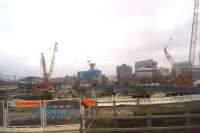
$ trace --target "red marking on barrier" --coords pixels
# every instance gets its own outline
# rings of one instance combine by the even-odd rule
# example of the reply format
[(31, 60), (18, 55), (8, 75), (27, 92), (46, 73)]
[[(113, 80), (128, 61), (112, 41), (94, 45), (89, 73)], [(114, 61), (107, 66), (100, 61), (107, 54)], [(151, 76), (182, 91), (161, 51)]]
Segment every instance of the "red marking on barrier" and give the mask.
[(39, 102), (41, 101), (16, 101), (16, 107), (39, 107), (41, 103)]
[(87, 107), (90, 107), (96, 105), (96, 100), (92, 99), (84, 99), (83, 101), (82, 99), (82, 104)]

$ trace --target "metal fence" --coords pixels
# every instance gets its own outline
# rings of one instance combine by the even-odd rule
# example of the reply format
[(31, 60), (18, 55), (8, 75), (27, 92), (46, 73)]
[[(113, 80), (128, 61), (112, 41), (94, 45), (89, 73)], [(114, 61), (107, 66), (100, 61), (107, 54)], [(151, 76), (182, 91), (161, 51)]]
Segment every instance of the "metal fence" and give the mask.
[(15, 126), (13, 127), (20, 126), (40, 126), (41, 124), (41, 113), (40, 109), (41, 101), (8, 101), (7, 104), (7, 118), (8, 126), (10, 127)]
[(5, 101), (0, 101), (0, 127), (42, 127), (58, 125), (79, 124), (80, 124), (80, 116), (81, 104), (80, 99), (60, 99), (58, 100), (42, 100), (24, 101), (20, 100), (16, 101), (11, 101), (3, 102)]
[(44, 115), (46, 119), (45, 118), (44, 124), (48, 126), (49, 125), (61, 125), (72, 124), (76, 124), (80, 123), (80, 99), (65, 99), (61, 100), (48, 100), (44, 101), (45, 103), (45, 105), (43, 109), (45, 110), (44, 113), (45, 111)]
[(2, 101), (0, 101), (0, 126), (3, 126), (4, 116), (4, 102)]
[[(127, 113), (123, 104), (131, 101), (116, 101), (114, 100), (107, 105), (105, 101), (97, 102), (97, 106), (87, 107), (81, 106), (81, 99), (60, 99), (58, 100), (51, 100), (29, 101), (10, 101), (6, 102), (0, 101), (0, 117), (1, 123), (0, 127), (4, 125), (5, 132), (8, 127), (25, 127), (21, 130), (25, 131), (26, 127), (34, 127), (31, 129), (36, 129), (35, 127), (41, 127), (42, 131), (49, 131), (53, 127), (57, 129), (58, 125), (68, 125), (60, 130), (71, 130), (72, 125), (76, 125), (80, 124), (80, 127), (73, 128), (74, 130), (84, 132), (111, 132), (130, 131), (128, 132), (136, 131), (140, 132), (144, 131), (160, 131), (164, 130), (168, 131), (181, 129), (182, 130), (195, 129), (200, 130), (200, 114), (191, 114), (187, 111), (185, 114), (163, 115), (150, 115), (152, 114), (133, 116), (135, 115), (126, 116), (122, 113)], [(125, 112), (120, 112), (121, 108), (122, 106)], [(54, 130), (50, 132), (55, 132), (57, 130), (53, 129)], [(30, 132), (30, 128), (26, 128), (29, 130)], [(18, 128), (12, 128), (15, 129), (20, 129)], [(48, 129), (46, 128), (51, 127)]]

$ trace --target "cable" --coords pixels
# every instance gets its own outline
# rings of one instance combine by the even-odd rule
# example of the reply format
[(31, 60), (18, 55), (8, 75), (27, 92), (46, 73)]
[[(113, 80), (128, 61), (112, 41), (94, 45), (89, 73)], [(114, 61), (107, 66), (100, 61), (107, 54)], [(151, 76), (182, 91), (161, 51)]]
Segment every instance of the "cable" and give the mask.
[(175, 28), (173, 28), (174, 30), (173, 29), (170, 35), (169, 39), (167, 39), (166, 44), (165, 46), (169, 45), (169, 43), (173, 38), (173, 37), (177, 31), (178, 27), (179, 26), (181, 21), (185, 14), (186, 9), (188, 8), (189, 4), (191, 1), (192, 0), (188, 0), (182, 12), (182, 13), (179, 18), (175, 26)]
[[(191, 0), (188, 0), (186, 4), (183, 9), (182, 13), (181, 13), (179, 18), (178, 16), (178, 20), (175, 26), (171, 32), (170, 36), (169, 37), (166, 41), (163, 41), (164, 46), (167, 47), (168, 46), (170, 41), (172, 41), (174, 36), (176, 33), (178, 29), (178, 25), (179, 26), (181, 21), (184, 16), (187, 9), (190, 4)], [(166, 59), (165, 57), (164, 60)]]

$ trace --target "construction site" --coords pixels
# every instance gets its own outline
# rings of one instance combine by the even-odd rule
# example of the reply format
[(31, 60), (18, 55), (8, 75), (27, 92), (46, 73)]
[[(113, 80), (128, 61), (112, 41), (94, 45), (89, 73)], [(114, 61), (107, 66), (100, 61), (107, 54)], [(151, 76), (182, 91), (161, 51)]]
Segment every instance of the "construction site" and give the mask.
[(187, 133), (191, 132), (196, 133), (200, 133), (200, 65), (196, 63), (197, 46), (198, 38), (199, 0), (194, 0), (190, 40), (187, 59), (181, 62), (175, 60), (168, 50), (168, 43), (161, 50), (170, 65), (170, 68), (158, 66), (158, 62), (150, 58), (135, 62), (135, 67), (134, 72), (131, 65), (123, 64), (116, 66), (116, 75), (112, 76), (105, 75), (95, 62), (87, 61), (88, 70), (77, 71), (73, 76), (57, 77), (53, 76), (57, 57), (57, 52), (62, 48), (56, 41), (51, 51), (50, 63), (46, 61), (47, 57), (44, 51), (40, 54), (40, 67), (42, 71), (42, 76), (29, 76), (18, 79), (14, 76), (6, 76), (0, 75), (0, 132), (4, 133), (35, 132), (45, 132), (94, 133), (98, 132), (105, 133), (111, 133), (115, 132), (126, 133)]

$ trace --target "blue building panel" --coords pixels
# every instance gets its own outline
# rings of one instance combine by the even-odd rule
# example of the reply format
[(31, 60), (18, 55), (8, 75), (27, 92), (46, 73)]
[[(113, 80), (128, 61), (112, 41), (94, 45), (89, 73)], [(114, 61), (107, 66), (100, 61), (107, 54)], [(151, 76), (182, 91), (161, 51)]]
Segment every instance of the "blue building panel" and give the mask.
[(81, 71), (77, 73), (77, 78), (78, 80), (83, 79), (95, 77), (98, 77), (101, 73), (101, 71), (99, 70), (90, 70), (88, 71)]
[(194, 68), (194, 70), (193, 74), (194, 80), (200, 80), (200, 68), (198, 67), (199, 68)]

